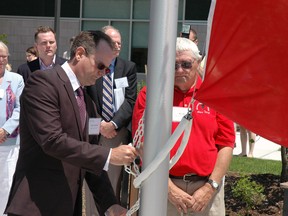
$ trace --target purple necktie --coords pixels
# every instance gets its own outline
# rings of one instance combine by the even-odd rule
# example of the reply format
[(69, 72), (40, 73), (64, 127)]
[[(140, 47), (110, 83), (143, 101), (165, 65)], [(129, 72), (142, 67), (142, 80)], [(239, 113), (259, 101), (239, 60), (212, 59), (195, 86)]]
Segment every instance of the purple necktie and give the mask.
[(112, 119), (113, 115), (113, 106), (112, 89), (112, 79), (110, 74), (105, 74), (107, 75), (103, 76), (103, 97), (102, 112), (102, 116), (105, 121), (109, 121)]
[(76, 91), (77, 95), (76, 98), (79, 109), (80, 116), (81, 120), (81, 123), (82, 131), (84, 131), (84, 129), (86, 121), (86, 105), (84, 99), (83, 89), (80, 86)]

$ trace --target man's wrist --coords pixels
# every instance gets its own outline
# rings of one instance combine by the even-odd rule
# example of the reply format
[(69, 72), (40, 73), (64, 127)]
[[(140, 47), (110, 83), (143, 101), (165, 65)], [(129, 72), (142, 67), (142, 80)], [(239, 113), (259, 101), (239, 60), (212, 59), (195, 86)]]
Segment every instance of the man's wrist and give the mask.
[(2, 129), (4, 133), (6, 138), (10, 135), (3, 127)]

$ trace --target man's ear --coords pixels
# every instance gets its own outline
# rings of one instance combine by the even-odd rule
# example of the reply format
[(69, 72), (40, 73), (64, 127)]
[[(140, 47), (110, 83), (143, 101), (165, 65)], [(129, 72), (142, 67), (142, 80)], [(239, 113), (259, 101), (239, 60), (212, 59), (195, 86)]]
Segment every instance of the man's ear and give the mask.
[(86, 50), (82, 47), (80, 46), (79, 48), (78, 46), (75, 52), (75, 57), (78, 62), (83, 56), (86, 56)]

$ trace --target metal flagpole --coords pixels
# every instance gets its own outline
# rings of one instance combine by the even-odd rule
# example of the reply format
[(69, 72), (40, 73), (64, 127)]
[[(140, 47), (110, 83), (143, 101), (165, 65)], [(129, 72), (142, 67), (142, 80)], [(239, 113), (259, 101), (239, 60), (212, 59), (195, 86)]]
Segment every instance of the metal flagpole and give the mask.
[[(147, 99), (145, 115), (145, 137), (144, 146), (143, 169), (145, 169), (161, 149), (171, 135), (172, 108), (173, 96), (173, 92), (175, 60), (175, 52), (177, 31), (178, 9), (178, 0), (161, 0), (153, 1), (150, 1), (150, 20), (149, 33), (148, 56), (147, 91)], [(167, 212), (168, 173), (169, 167), (169, 157), (168, 155), (155, 172), (146, 180), (142, 183), (140, 210), (140, 216), (164, 216)]]

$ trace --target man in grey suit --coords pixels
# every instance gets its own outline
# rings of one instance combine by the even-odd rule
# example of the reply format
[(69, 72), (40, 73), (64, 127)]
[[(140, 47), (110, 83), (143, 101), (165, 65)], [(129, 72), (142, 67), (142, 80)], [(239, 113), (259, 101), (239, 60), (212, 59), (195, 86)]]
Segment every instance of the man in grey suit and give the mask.
[(23, 78), (25, 82), (26, 82), (29, 77), (34, 71), (39, 70), (45, 70), (53, 68), (56, 65), (62, 65), (65, 61), (66, 63), (66, 59), (63, 58), (56, 55), (57, 45), (56, 36), (54, 31), (51, 27), (47, 26), (39, 26), (36, 31), (34, 35), (34, 46), (36, 49), (38, 53), (38, 59), (36, 59), (30, 62), (25, 63), (19, 66), (17, 72), (18, 74), (22, 75)]
[(126, 210), (117, 205), (113, 190), (109, 183), (106, 171), (111, 164), (116, 165), (130, 164), (137, 155), (135, 148), (127, 145), (114, 148), (108, 148), (91, 144), (87, 141), (97, 142), (97, 137), (93, 135), (97, 127), (89, 122), (97, 116), (93, 102), (81, 87), (94, 84), (97, 78), (103, 76), (113, 57), (111, 39), (101, 31), (94, 32), (82, 32), (76, 37), (71, 49), (71, 59), (61, 66), (57, 65), (46, 73), (42, 71), (35, 71), (28, 79), (21, 98), (20, 125), (20, 151), (12, 186), (6, 210), (7, 216), (44, 216), (48, 215), (59, 216), (82, 216), (81, 192), (84, 176), (98, 205), (98, 209), (101, 215), (124, 215)]
[[(112, 79), (113, 87), (112, 97), (113, 99), (113, 115), (111, 119), (105, 119), (103, 112), (104, 103), (103, 102), (103, 86), (104, 78), (97, 79), (96, 84), (87, 88), (87, 92), (96, 104), (98, 113), (100, 114), (103, 119), (101, 123), (99, 144), (108, 147), (114, 147), (131, 142), (131, 125), (132, 113), (137, 94), (137, 81), (136, 64), (133, 62), (124, 60), (119, 57), (122, 45), (120, 32), (112, 26), (106, 26), (101, 29), (105, 33), (111, 38), (114, 44), (114, 54), (115, 56), (109, 68)], [(108, 175), (118, 200), (120, 200), (120, 196), (122, 175), (123, 168), (118, 166), (111, 166), (108, 172)], [(120, 201), (125, 205), (125, 199)]]

